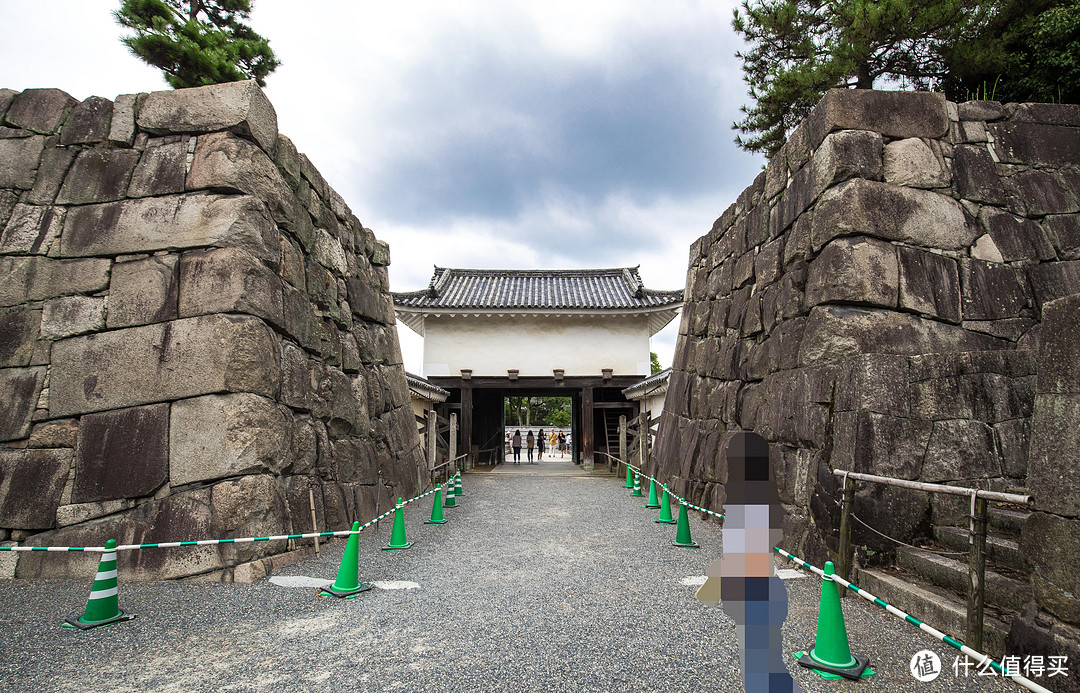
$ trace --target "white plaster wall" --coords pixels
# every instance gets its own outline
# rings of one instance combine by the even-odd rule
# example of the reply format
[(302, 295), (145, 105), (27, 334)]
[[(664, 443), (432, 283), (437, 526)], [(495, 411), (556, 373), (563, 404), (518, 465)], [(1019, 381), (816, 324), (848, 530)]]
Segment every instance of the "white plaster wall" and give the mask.
[(649, 333), (646, 316), (567, 316), (469, 317), (425, 317), (424, 354), (424, 376), (457, 375), (461, 369), (472, 369), (474, 375), (506, 375), (508, 369), (518, 369), (521, 375), (551, 376), (554, 368), (564, 369), (567, 376), (600, 374), (603, 368), (612, 368), (615, 375), (647, 375), (649, 371)]

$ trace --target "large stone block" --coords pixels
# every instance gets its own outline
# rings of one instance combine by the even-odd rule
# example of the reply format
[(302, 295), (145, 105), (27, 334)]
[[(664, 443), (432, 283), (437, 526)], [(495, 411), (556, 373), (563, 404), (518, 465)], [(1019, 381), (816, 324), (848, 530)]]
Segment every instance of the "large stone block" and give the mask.
[(983, 207), (979, 214), (979, 222), (991, 237), (1004, 262), (1027, 260), (1056, 260), (1054, 249), (1044, 234), (1042, 228), (1037, 222), (1019, 217), (992, 207)]
[(188, 169), (188, 143), (182, 140), (175, 142), (152, 140), (142, 154), (132, 175), (128, 190), (128, 197), (142, 197), (180, 193), (184, 192)]
[(1009, 183), (1013, 186), (1018, 203), (1028, 216), (1037, 217), (1052, 214), (1074, 213), (1080, 211), (1080, 191), (1071, 191), (1070, 186), (1063, 183), (1062, 178), (1043, 170), (1034, 169), (1018, 172), (1009, 178)]
[(1075, 260), (1080, 259), (1080, 214), (1069, 214), (1067, 215), (1052, 215), (1045, 218), (1044, 223), (1047, 233), (1057, 252), (1059, 258), (1063, 260)]
[(957, 192), (964, 199), (995, 205), (1003, 205), (1006, 199), (1004, 186), (996, 171), (995, 164), (985, 147), (973, 145), (958, 145), (954, 151), (953, 173)]
[(810, 264), (805, 298), (808, 308), (824, 303), (849, 303), (891, 307), (896, 307), (898, 298), (899, 274), (895, 248), (891, 244), (867, 237), (839, 238), (830, 242)]
[(945, 324), (913, 315), (888, 311), (826, 305), (812, 308), (801, 345), (799, 360), (800, 365), (836, 362), (864, 353), (885, 353), (909, 355), (940, 352), (992, 350), (1011, 347), (1010, 343), (986, 335), (969, 332), (957, 326)]
[(907, 246), (897, 248), (899, 264), (899, 307), (952, 323), (960, 323), (960, 286), (957, 262), (953, 259)]
[(41, 320), (41, 310), (23, 310), (0, 314), (0, 368), (23, 367), (29, 365), (34, 352), (35, 343), (38, 339)]
[(75, 106), (63, 128), (61, 142), (64, 146), (75, 144), (93, 144), (106, 141), (109, 135), (112, 117), (113, 105), (111, 101), (97, 96), (92, 96)]
[(135, 118), (134, 114), (137, 96), (132, 94), (118, 95), (113, 104), (113, 111), (109, 130), (108, 139), (113, 145), (130, 147), (134, 141), (135, 133)]
[[(895, 540), (910, 544), (929, 522), (930, 508), (930, 494), (921, 491), (878, 484), (857, 484), (854, 512), (862, 522), (855, 523), (853, 541), (856, 546), (864, 545), (878, 552), (890, 552), (896, 549)], [(870, 531), (867, 526), (872, 527), (876, 532)], [(886, 540), (881, 534), (891, 537)]]
[(169, 404), (158, 404), (148, 406), (91, 414), (82, 417), (79, 425), (75, 480), (71, 498), (73, 503), (93, 502), (150, 496), (169, 479)]
[(179, 256), (171, 254), (115, 264), (111, 273), (107, 326), (111, 329), (175, 320), (178, 316), (179, 285), (178, 270)]
[(246, 313), (263, 318), (275, 326), (283, 327), (282, 292), (281, 281), (275, 273), (247, 252), (236, 248), (222, 248), (211, 250), (186, 252), (180, 262), (179, 314), (181, 318), (214, 313)]
[(1001, 422), (993, 426), (1001, 461), (1003, 474), (1006, 478), (1017, 479), (1026, 478), (1029, 458), (1030, 428), (1031, 420), (1027, 418)]
[(8, 125), (41, 134), (52, 134), (56, 133), (74, 108), (79, 104), (78, 100), (58, 89), (27, 89), (14, 98), (4, 117), (4, 122)]
[(1002, 162), (1033, 165), (1062, 166), (1073, 165), (1080, 157), (1080, 128), (1034, 123), (1014, 122), (987, 124), (987, 129), (994, 137), (996, 151)]
[(49, 147), (44, 150), (40, 162), (32, 189), (28, 193), (24, 193), (23, 202), (39, 205), (49, 205), (53, 204), (78, 152), (75, 148)]
[(0, 257), (0, 306), (9, 306), (31, 301), (40, 301), (65, 295), (100, 291), (108, 286), (111, 261), (107, 259), (58, 260), (39, 256), (25, 257)]
[(811, 238), (814, 249), (820, 249), (835, 237), (851, 235), (867, 235), (886, 240), (899, 241), (925, 247), (956, 250), (965, 249), (980, 235), (978, 227), (967, 218), (958, 202), (952, 198), (933, 192), (900, 187), (878, 182), (855, 179), (841, 184), (823, 194), (813, 213), (811, 224)]
[(125, 196), (129, 180), (140, 156), (138, 151), (125, 149), (91, 149), (80, 152), (69, 172), (57, 196), (57, 203), (62, 204), (87, 204), (120, 200)]
[(1036, 398), (1031, 427), (1030, 453), (1027, 471), (1027, 488), (1034, 497), (1036, 506), (1040, 510), (1080, 518), (1080, 478), (1077, 473), (1080, 464), (1080, 393), (1064, 394), (1039, 394)]
[(0, 188), (14, 188), (24, 190), (29, 190), (34, 187), (36, 173), (45, 147), (45, 136), (34, 136), (25, 138), (0, 139)]
[(911, 415), (907, 385), (910, 377), (908, 357), (889, 354), (866, 354), (853, 359), (846, 365), (844, 375), (838, 378), (835, 405), (836, 411), (866, 411), (904, 418)]
[(33, 415), (45, 375), (45, 368), (40, 367), (22, 368), (0, 369), (0, 392), (5, 393), (0, 399), (0, 441), (19, 440), (27, 437)]
[(920, 479), (928, 484), (954, 480), (992, 478), (998, 478), (1003, 474), (997, 454), (993, 430), (982, 421), (959, 420), (935, 421), (925, 452)]
[(106, 325), (107, 298), (103, 297), (67, 296), (46, 301), (43, 307), (41, 323), (41, 335), (44, 339), (55, 340), (76, 335), (103, 330)]
[(1047, 303), (1043, 309), (1043, 331), (1041, 348), (1038, 357), (1038, 374), (1037, 391), (1041, 394), (1080, 394), (1080, 370), (1076, 367), (1080, 359), (1080, 295), (1073, 295)]
[[(211, 490), (212, 530), (215, 535), (224, 538), (277, 535), (286, 533), (288, 529), (288, 506), (283, 485), (271, 475), (249, 475), (215, 484)], [(286, 545), (284, 541), (269, 543), (247, 543), (221, 546), (220, 554), (224, 563), (230, 565), (253, 560), (261, 556), (285, 551)]]
[(0, 526), (13, 529), (32, 530), (48, 529), (55, 526), (56, 513), (71, 466), (72, 453), (71, 449), (36, 449), (32, 450), (0, 450)]
[(187, 190), (211, 189), (215, 191), (242, 192), (258, 197), (265, 202), (277, 221), (284, 222), (295, 215), (295, 204), (292, 192), (277, 168), (264, 151), (247, 141), (226, 132), (218, 132), (200, 136), (186, 181)]
[(962, 259), (960, 267), (962, 276), (961, 290), (963, 317), (967, 320), (994, 320), (1020, 317), (1022, 309), (1033, 307), (1033, 302), (1027, 288), (1023, 272), (1015, 267), (988, 263), (982, 261)]
[(942, 158), (938, 157), (925, 140), (914, 138), (907, 138), (885, 144), (883, 159), (883, 177), (885, 182), (895, 185), (927, 189), (946, 187), (951, 183), (952, 177)]
[(174, 402), (171, 409), (169, 431), (169, 480), (173, 487), (192, 483), (248, 474), (270, 473), (279, 474), (286, 470), (290, 457), (289, 448), (293, 423), (287, 410), (268, 399), (247, 393), (236, 393), (225, 395), (210, 395)]
[(238, 247), (267, 262), (276, 264), (280, 253), (278, 233), (264, 203), (250, 196), (180, 195), (83, 206), (70, 211), (67, 217), (61, 245), (62, 255), (69, 257), (138, 253), (159, 250), (205, 247)]
[(60, 234), (64, 217), (64, 209), (60, 207), (17, 204), (14, 209), (0, 239), (0, 253), (46, 255)]
[(62, 340), (53, 345), (49, 412), (58, 416), (121, 408), (219, 392), (248, 392), (274, 397), (277, 393), (280, 368), (277, 341), (269, 328), (258, 318), (219, 315), (204, 316)]
[(253, 80), (150, 93), (140, 103), (137, 115), (137, 125), (143, 130), (154, 134), (203, 133), (226, 130), (256, 142), (268, 153), (273, 153), (278, 138), (276, 114), (271, 103)]
[(1080, 549), (1080, 520), (1065, 518), (1042, 512), (1034, 512), (1025, 524), (1022, 533), (1022, 542), (1026, 555), (1033, 567), (1033, 581), (1037, 601), (1040, 607), (1064, 620), (1074, 623), (1080, 623), (1080, 603), (1075, 596), (1080, 593), (1080, 573), (1076, 572), (1073, 558)]
[(1064, 262), (1042, 263), (1029, 269), (1028, 276), (1034, 296), (1035, 304), (1041, 308), (1045, 307), (1049, 302), (1075, 294), (1080, 292), (1080, 261), (1062, 261)]
[(943, 93), (839, 89), (830, 89), (799, 128), (805, 130), (806, 144), (812, 152), (829, 132), (840, 130), (866, 130), (896, 139), (914, 137), (933, 139), (942, 137), (948, 132), (948, 117), (945, 98)]

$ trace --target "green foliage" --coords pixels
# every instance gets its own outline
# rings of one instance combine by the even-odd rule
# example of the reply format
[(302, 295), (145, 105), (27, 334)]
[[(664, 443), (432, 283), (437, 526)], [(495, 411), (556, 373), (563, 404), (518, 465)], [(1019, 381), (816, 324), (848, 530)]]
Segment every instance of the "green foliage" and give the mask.
[(650, 373), (655, 374), (663, 370), (659, 362), (658, 355), (654, 352), (650, 352)]
[(782, 146), (791, 130), (805, 118), (828, 89), (836, 87), (872, 88), (881, 80), (917, 90), (935, 89), (951, 72), (945, 54), (947, 47), (966, 41), (987, 19), (986, 4), (967, 0), (817, 0), (743, 0), (742, 12), (734, 11), (733, 27), (750, 45), (749, 49), (736, 55), (743, 59), (743, 70), (753, 104), (742, 108), (746, 117), (733, 126), (741, 133), (735, 141), (747, 151), (764, 152), (771, 156)]
[(161, 69), (169, 86), (179, 88), (253, 79), (261, 86), (265, 86), (265, 77), (280, 64), (266, 40), (244, 23), (251, 11), (251, 0), (124, 0), (113, 16), (122, 25), (135, 31), (135, 35), (121, 39), (132, 53), (150, 65)]
[(1046, 0), (1021, 2), (1004, 9), (996, 26), (961, 50), (989, 52), (984, 46), (995, 45), (994, 59), (971, 65), (959, 65), (952, 96), (970, 92), (973, 84), (978, 96), (979, 83), (995, 82), (993, 98), (1000, 101), (1026, 102), (1080, 103), (1080, 0)]
[(568, 397), (507, 397), (504, 401), (504, 424), (515, 426), (570, 426), (572, 419), (572, 399)]

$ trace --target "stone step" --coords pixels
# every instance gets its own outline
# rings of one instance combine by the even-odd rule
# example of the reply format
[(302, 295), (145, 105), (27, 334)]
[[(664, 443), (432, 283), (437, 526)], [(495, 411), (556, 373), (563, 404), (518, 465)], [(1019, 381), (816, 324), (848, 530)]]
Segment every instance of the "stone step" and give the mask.
[[(1009, 569), (1025, 573), (1031, 569), (1016, 539), (993, 531), (988, 531), (986, 539), (987, 560), (1001, 565)], [(935, 538), (944, 546), (955, 551), (967, 552), (969, 545), (969, 536), (966, 528), (940, 526), (933, 529)]]
[(991, 529), (1004, 534), (1019, 536), (1022, 530), (1024, 524), (1031, 512), (1002, 508), (991, 508), (988, 509), (988, 523)]
[[(909, 571), (934, 584), (956, 592), (962, 596), (967, 594), (968, 586), (968, 565), (964, 556), (959, 558), (940, 555), (929, 551), (901, 546), (897, 551), (897, 562), (900, 567)], [(1032, 586), (1028, 583), (1008, 577), (987, 569), (985, 576), (985, 603), (1018, 613), (1024, 604), (1034, 599)]]
[[(906, 612), (930, 626), (962, 642), (966, 639), (966, 606), (949, 591), (926, 582), (907, 572), (888, 572), (877, 569), (860, 568), (858, 572), (858, 586), (886, 602)], [(999, 658), (1003, 653), (1005, 641), (1009, 630), (1008, 625), (989, 614), (984, 614), (983, 643), (982, 652)]]

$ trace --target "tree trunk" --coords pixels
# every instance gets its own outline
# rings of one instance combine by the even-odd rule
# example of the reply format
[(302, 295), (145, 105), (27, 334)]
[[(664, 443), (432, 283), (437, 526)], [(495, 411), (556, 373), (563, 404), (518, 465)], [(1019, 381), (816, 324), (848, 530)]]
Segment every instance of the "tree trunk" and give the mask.
[(856, 86), (857, 89), (873, 89), (873, 76), (870, 74), (868, 62), (860, 62), (857, 66), (857, 71), (856, 75), (857, 79)]

